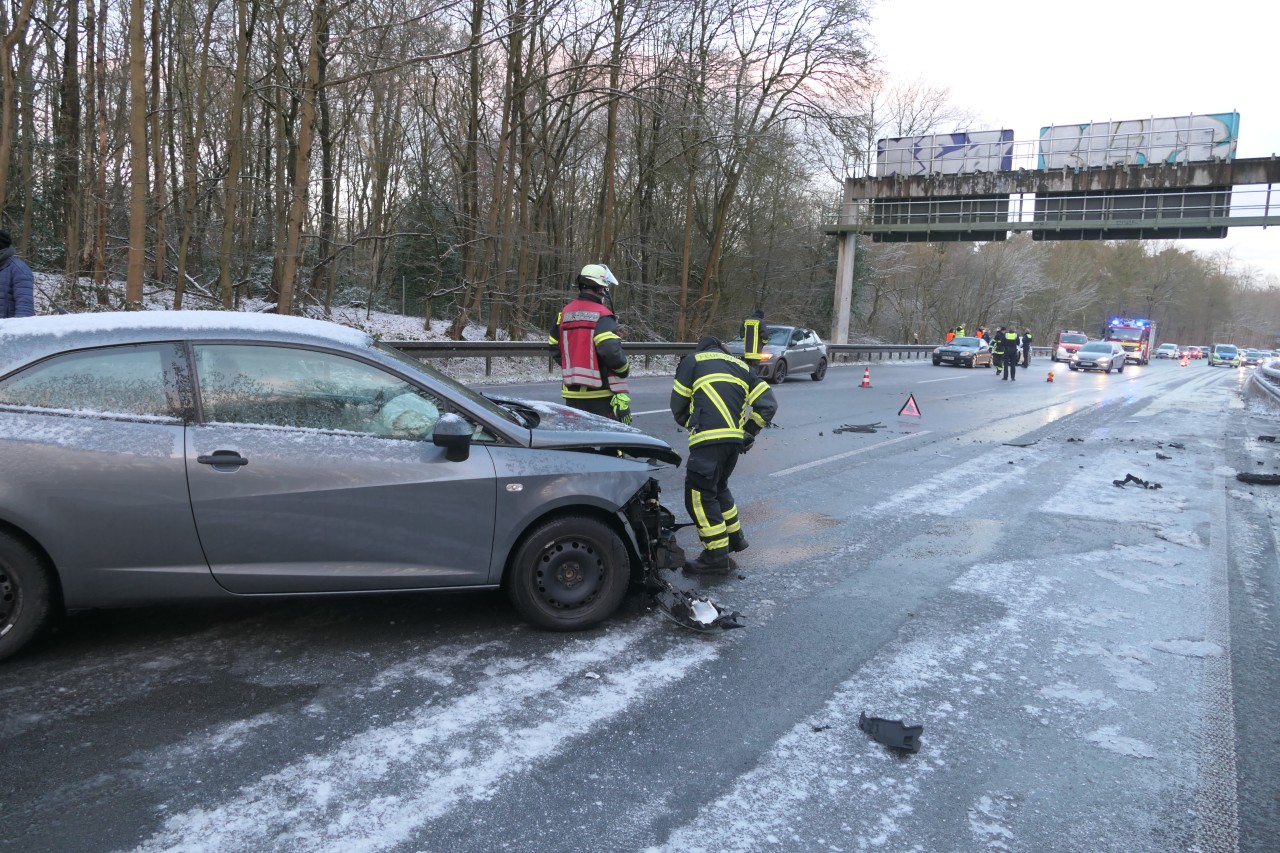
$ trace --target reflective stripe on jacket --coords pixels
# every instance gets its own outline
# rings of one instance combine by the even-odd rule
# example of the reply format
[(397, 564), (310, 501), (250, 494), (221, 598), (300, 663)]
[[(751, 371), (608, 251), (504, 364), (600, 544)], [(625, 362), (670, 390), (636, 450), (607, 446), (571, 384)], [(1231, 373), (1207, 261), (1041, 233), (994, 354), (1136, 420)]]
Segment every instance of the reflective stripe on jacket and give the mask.
[(670, 409), (677, 423), (689, 430), (689, 446), (720, 443), (742, 443), (745, 434), (755, 434), (772, 420), (777, 408), (776, 401), (767, 383), (761, 379), (742, 361), (725, 353), (712, 343), (694, 354), (684, 356), (678, 366), (670, 401)]
[(744, 344), (744, 360), (751, 361), (758, 361), (761, 356), (762, 347), (761, 330), (761, 320), (753, 317), (744, 321), (742, 333)]

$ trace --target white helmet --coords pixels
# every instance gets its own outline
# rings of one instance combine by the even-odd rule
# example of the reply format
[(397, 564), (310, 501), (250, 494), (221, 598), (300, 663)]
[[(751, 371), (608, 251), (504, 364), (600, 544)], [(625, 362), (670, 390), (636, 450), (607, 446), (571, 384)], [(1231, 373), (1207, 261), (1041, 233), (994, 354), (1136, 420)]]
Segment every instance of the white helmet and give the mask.
[(611, 287), (619, 285), (618, 281), (606, 264), (588, 264), (581, 269), (578, 278), (578, 285), (597, 287), (608, 293)]

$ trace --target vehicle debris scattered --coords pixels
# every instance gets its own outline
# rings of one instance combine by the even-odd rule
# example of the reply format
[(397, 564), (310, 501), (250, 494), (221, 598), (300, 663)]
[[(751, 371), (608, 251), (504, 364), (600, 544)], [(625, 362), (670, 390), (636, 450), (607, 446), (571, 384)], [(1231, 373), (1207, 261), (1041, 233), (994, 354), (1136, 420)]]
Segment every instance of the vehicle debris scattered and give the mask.
[(650, 480), (649, 485), (626, 508), (637, 535), (637, 543), (645, 566), (644, 585), (654, 605), (666, 616), (681, 626), (704, 633), (743, 627), (741, 613), (723, 608), (699, 593), (696, 582), (682, 576), (678, 571), (685, 563), (685, 553), (677, 538), (679, 528), (692, 526), (693, 522), (677, 523), (674, 514), (659, 502), (660, 488), (656, 480)]
[(1258, 438), (1259, 441), (1270, 442), (1274, 443), (1276, 440), (1276, 435), (1259, 435)]
[(1267, 485), (1275, 485), (1280, 484), (1280, 474), (1251, 473), (1241, 472), (1236, 475), (1237, 480), (1248, 484)]
[(900, 720), (892, 720), (876, 717), (869, 717), (861, 711), (858, 723), (860, 729), (865, 732), (878, 742), (891, 749), (903, 752), (915, 753), (919, 751), (921, 734), (923, 730), (923, 725), (907, 726)]
[(681, 626), (703, 633), (708, 633), (745, 627), (741, 621), (742, 615), (736, 611), (729, 611), (692, 591), (679, 588), (669, 581), (659, 578), (660, 587), (652, 596), (655, 604), (662, 613)]
[(1171, 460), (1173, 457), (1162, 453), (1156, 450), (1156, 458), (1159, 460)]
[(844, 424), (832, 430), (833, 434), (848, 432), (875, 433), (880, 428), (885, 428), (882, 422), (876, 422), (871, 424)]
[(1141, 488), (1148, 489), (1162, 489), (1161, 483), (1150, 482), (1137, 477), (1129, 472), (1123, 480), (1113, 480), (1113, 485), (1123, 488), (1130, 482), (1138, 484)]

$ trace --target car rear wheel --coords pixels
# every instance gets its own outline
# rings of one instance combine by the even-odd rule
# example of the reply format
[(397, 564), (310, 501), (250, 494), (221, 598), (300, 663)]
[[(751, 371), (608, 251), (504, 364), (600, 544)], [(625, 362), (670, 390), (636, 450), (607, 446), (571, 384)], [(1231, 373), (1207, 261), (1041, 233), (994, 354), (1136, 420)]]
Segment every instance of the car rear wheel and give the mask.
[(772, 382), (779, 385), (786, 380), (788, 373), (788, 368), (785, 360), (780, 360), (775, 369)]
[(1125, 363), (1122, 362), (1119, 367), (1118, 366), (1117, 372), (1122, 374), (1124, 372), (1125, 368)]
[(6, 533), (0, 532), (0, 661), (10, 657), (40, 635), (49, 625), (53, 617), (52, 590), (49, 576), (37, 557), (17, 539)]
[(811, 375), (812, 381), (822, 381), (825, 376), (827, 369), (827, 360), (823, 357), (819, 362), (815, 371)]
[(630, 562), (626, 548), (619, 536), (603, 522), (585, 516), (565, 516), (541, 524), (524, 537), (511, 564), (507, 587), (509, 598), (522, 617), (537, 627), (558, 631), (580, 630), (595, 625), (614, 613), (624, 598), (630, 579)]

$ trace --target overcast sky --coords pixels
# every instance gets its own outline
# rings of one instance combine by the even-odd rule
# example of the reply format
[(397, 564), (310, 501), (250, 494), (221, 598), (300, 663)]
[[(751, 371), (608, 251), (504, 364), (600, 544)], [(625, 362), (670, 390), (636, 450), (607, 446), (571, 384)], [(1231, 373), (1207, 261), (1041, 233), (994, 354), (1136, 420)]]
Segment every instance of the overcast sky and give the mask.
[[(1280, 155), (1280, 39), (1280, 8), (1268, 2), (1166, 0), (1137, 6), (1112, 0), (1073, 0), (1068, 4), (1037, 0), (1000, 4), (967, 4), (937, 0), (874, 0), (870, 30), (884, 70), (903, 81), (918, 79), (950, 87), (953, 102), (982, 116), (971, 130), (1011, 128), (1017, 140), (1036, 140), (1042, 126), (1236, 111), (1241, 114), (1238, 158)], [(1200, 251), (1231, 250), (1234, 259), (1280, 281), (1280, 228), (1233, 228), (1224, 240), (1183, 241), (1182, 245)], [(1271, 203), (1273, 212), (1280, 206), (1279, 185)]]

